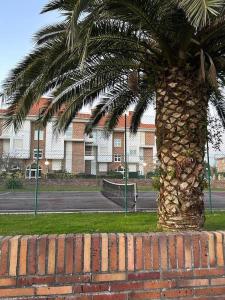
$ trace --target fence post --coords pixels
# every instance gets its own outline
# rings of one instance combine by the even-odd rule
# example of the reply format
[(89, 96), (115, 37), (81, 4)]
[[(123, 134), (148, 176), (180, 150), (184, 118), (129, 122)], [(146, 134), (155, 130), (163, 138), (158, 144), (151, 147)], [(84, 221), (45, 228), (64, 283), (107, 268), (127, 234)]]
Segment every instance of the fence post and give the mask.
[[(36, 168), (36, 176), (35, 193), (35, 216), (37, 215), (38, 205), (38, 197), (39, 181), (39, 160), (40, 144), (40, 128), (38, 124), (38, 128), (37, 145), (37, 151)], [(39, 111), (38, 118), (40, 118), (40, 108)]]
[(125, 194), (124, 192), (125, 200), (124, 198), (125, 202), (125, 212), (127, 215), (127, 187), (128, 181), (127, 174), (128, 176), (127, 171), (127, 116), (125, 113)]
[(208, 187), (209, 197), (210, 211), (212, 214), (212, 199), (211, 184), (211, 171), (210, 166), (209, 153), (209, 149), (208, 136), (207, 138), (207, 158), (208, 168), (207, 172), (208, 176)]

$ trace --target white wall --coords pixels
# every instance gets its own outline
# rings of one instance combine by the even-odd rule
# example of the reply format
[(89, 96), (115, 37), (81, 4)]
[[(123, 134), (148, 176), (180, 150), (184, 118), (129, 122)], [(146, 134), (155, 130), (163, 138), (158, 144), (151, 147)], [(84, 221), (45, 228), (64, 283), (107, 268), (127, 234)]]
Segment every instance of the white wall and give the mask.
[(59, 134), (56, 136), (53, 132), (53, 122), (49, 122), (47, 125), (46, 130), (46, 142), (45, 155), (46, 159), (63, 159), (64, 157), (64, 134)]

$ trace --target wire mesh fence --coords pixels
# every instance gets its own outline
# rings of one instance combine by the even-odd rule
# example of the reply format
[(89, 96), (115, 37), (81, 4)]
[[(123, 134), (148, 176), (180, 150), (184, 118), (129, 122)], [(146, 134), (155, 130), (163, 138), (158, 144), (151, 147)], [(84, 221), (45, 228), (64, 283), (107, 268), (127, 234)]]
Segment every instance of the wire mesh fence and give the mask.
[[(77, 148), (68, 150), (65, 146), (63, 157), (61, 151), (51, 150), (51, 157), (45, 147), (41, 145), (37, 152), (37, 146), (33, 145), (29, 152), (15, 149), (13, 153), (3, 154), (0, 155), (0, 212), (16, 212), (20, 211), (29, 212), (58, 211), (56, 212), (69, 211), (79, 211), (83, 210), (92, 211), (124, 211), (126, 204), (124, 201), (124, 190), (126, 167), (127, 166), (127, 172), (128, 184), (135, 184), (136, 190), (132, 188), (132, 194), (128, 196), (133, 200), (127, 203), (128, 211), (141, 210), (155, 210), (157, 206), (156, 202), (160, 171), (157, 157), (155, 153), (154, 145), (149, 145), (141, 150), (139, 146), (134, 145), (127, 150), (127, 165), (125, 161), (124, 149), (119, 147), (113, 147), (110, 154), (102, 154), (97, 147), (90, 144), (86, 144), (78, 143)], [(208, 188), (210, 183), (212, 194), (211, 200), (213, 209), (225, 209), (225, 187), (225, 149), (222, 147), (221, 151), (210, 151), (209, 155), (210, 167), (207, 162), (207, 152), (205, 159), (205, 178), (208, 183), (206, 190), (206, 206), (210, 208), (209, 201), (209, 193)], [(118, 199), (111, 201), (110, 197), (101, 193), (104, 180), (110, 182), (116, 186), (121, 185), (123, 190), (118, 193)], [(219, 197), (214, 191), (221, 191)], [(113, 191), (117, 191), (115, 187)]]

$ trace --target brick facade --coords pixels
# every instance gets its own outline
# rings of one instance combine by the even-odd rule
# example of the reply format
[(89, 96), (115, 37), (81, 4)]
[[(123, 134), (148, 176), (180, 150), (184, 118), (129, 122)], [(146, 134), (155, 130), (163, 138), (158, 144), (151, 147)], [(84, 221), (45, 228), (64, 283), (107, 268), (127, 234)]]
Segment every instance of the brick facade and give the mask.
[(85, 127), (86, 123), (82, 122), (76, 123), (78, 122), (74, 122), (73, 125), (73, 139), (78, 139), (82, 140), (84, 139), (84, 135)]
[(154, 145), (155, 143), (155, 134), (150, 132), (146, 132), (145, 135), (145, 145)]
[(73, 142), (72, 145), (72, 173), (78, 174), (79, 173), (84, 173), (85, 171), (84, 151), (84, 143), (80, 142)]
[(57, 235), (1, 237), (0, 242), (0, 299), (35, 299), (112, 300), (165, 299), (206, 299), (225, 299), (225, 285), (224, 242), (225, 232), (201, 232), (192, 233), (186, 233), (166, 234), (162, 233), (156, 234), (99, 234)]

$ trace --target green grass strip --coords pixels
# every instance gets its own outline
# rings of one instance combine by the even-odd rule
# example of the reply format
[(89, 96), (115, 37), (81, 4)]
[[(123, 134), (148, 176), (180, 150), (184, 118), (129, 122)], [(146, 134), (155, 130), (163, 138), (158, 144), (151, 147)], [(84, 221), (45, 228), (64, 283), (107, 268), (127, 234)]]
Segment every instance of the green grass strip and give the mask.
[[(41, 214), (37, 216), (29, 215), (0, 215), (0, 235), (15, 235), (44, 234), (80, 233), (98, 233), (103, 232), (107, 233), (126, 232), (132, 233), (145, 232), (157, 232), (156, 222), (157, 224), (157, 217), (156, 213), (131, 213), (126, 216), (122, 213), (79, 213), (65, 214)], [(209, 214), (207, 212), (206, 219), (205, 230), (225, 230), (225, 212), (217, 212), (219, 213)]]

